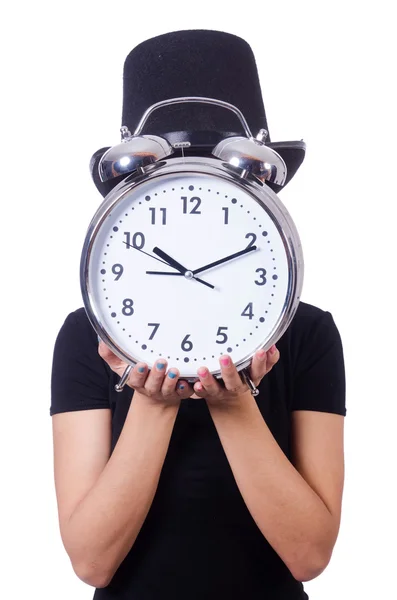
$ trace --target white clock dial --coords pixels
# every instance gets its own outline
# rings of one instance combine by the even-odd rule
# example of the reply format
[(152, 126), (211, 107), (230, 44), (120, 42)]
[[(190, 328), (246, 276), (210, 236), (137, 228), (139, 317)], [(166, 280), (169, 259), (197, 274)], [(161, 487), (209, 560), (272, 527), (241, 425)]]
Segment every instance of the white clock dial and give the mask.
[[(266, 206), (258, 201), (254, 195), (232, 181), (209, 175), (192, 172), (156, 177), (134, 187), (117, 201), (102, 221), (93, 242), (88, 261), (88, 291), (96, 318), (116, 346), (135, 362), (144, 361), (151, 366), (158, 357), (166, 358), (169, 365), (178, 367), (183, 377), (195, 377), (198, 366), (205, 365), (213, 372), (219, 375), (219, 355), (229, 353), (235, 364), (243, 362), (270, 337), (282, 315), (289, 289), (288, 258), (283, 237)], [(208, 268), (204, 267), (255, 245), (257, 249)], [(163, 259), (166, 254), (190, 272), (184, 275)]]

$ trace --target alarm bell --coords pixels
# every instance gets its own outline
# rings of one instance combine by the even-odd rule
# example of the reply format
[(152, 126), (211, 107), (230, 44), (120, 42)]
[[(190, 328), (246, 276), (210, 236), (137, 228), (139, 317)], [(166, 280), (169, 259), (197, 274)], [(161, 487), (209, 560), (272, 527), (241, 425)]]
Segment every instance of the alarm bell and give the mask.
[(249, 173), (255, 176), (264, 183), (267, 182), (274, 183), (281, 186), (285, 183), (287, 175), (287, 167), (282, 157), (273, 149), (265, 145), (261, 138), (264, 137), (265, 130), (260, 130), (257, 138), (237, 137), (231, 137), (220, 141), (211, 153), (216, 157), (226, 162), (235, 167), (239, 168), (244, 172)]
[(132, 135), (126, 126), (121, 127), (121, 134), (122, 138), (121, 143), (111, 148), (104, 153), (98, 165), (99, 175), (102, 182), (112, 179), (121, 175), (126, 175), (165, 158), (173, 153), (173, 148), (164, 138), (154, 135)]
[(181, 97), (166, 100), (156, 103), (147, 109), (133, 135), (125, 126), (121, 127), (121, 143), (107, 150), (100, 159), (98, 167), (100, 180), (104, 182), (140, 170), (173, 154), (176, 147), (186, 147), (191, 144), (177, 144), (173, 146), (164, 138), (156, 135), (141, 135), (144, 125), (151, 114), (156, 110), (165, 106), (192, 102), (220, 106), (234, 112), (238, 117), (246, 135), (229, 137), (222, 140), (212, 150), (212, 155), (238, 169), (243, 177), (250, 173), (264, 183), (274, 183), (281, 186), (285, 183), (287, 175), (287, 167), (282, 157), (272, 148), (265, 144), (267, 130), (261, 129), (256, 138), (254, 138), (244, 117), (239, 109), (233, 105), (226, 102), (210, 98), (200, 97)]

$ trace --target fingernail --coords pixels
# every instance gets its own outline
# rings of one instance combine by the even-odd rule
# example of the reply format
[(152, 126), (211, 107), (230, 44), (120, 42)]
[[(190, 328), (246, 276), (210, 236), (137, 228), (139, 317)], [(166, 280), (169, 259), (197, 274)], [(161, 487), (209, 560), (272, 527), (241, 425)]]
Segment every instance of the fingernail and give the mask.
[(208, 371), (205, 367), (198, 369), (198, 375), (203, 378), (204, 378), (208, 375)]
[(269, 349), (270, 354), (274, 354), (276, 351), (277, 350), (276, 345), (273, 345), (270, 349), (270, 351)]
[(222, 364), (224, 366), (229, 366), (230, 362), (230, 358), (227, 356), (220, 358), (221, 365)]
[(158, 364), (157, 362), (157, 367), (159, 370), (163, 370), (165, 366), (165, 363), (159, 362)]
[(139, 368), (138, 366), (138, 371), (139, 373), (143, 373), (145, 371), (145, 367), (141, 366)]
[(169, 372), (168, 375), (169, 378), (174, 379), (176, 378), (177, 374), (173, 372)]

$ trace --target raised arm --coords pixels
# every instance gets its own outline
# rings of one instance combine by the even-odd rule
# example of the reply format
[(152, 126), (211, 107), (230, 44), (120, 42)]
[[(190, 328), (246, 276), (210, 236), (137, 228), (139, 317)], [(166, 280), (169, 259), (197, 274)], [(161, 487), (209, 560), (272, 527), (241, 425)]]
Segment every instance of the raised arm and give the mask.
[(55, 478), (61, 535), (75, 572), (84, 582), (98, 588), (107, 586), (118, 567), (132, 546), (147, 515), (155, 494), (178, 409), (176, 406), (165, 407), (151, 405), (135, 394), (119, 439), (110, 459), (110, 410), (88, 410), (53, 415), (54, 455)]
[(212, 406), (210, 411), (239, 489), (252, 516), (265, 537), (287, 566), (295, 578), (300, 581), (308, 581), (318, 576), (326, 567), (330, 560), (339, 529), (343, 484), (343, 419), (341, 415), (300, 411), (294, 415), (292, 424), (295, 438), (293, 464), (289, 461), (275, 440), (253, 399), (247, 396), (240, 409), (227, 412)]
[[(139, 364), (128, 381), (136, 389), (126, 419), (124, 426), (113, 452), (110, 457), (111, 429), (111, 414), (109, 409), (75, 411), (53, 415), (54, 458), (55, 478), (61, 536), (76, 573), (84, 582), (97, 588), (107, 586), (136, 539), (153, 501), (181, 399), (192, 394), (192, 389), (186, 383), (183, 389), (176, 388), (177, 371), (173, 377), (163, 375), (166, 368), (164, 361), (157, 361), (165, 365), (160, 369), (154, 368), (148, 376), (147, 370), (139, 374)], [(102, 355), (115, 371), (122, 371), (124, 366), (102, 343)]]
[[(291, 461), (284, 453), (263, 417), (257, 402), (245, 389), (230, 357), (221, 358), (224, 387), (220, 386), (205, 369), (199, 369), (200, 381), (193, 386), (197, 394), (205, 397), (221, 442), (235, 479), (249, 511), (264, 536), (298, 581), (307, 581), (316, 577), (325, 569), (331, 557), (339, 529), (344, 477), (343, 437), (345, 392), (344, 362), (340, 337), (329, 312), (323, 313), (308, 333), (307, 348), (302, 349), (299, 358), (300, 366), (294, 379), (291, 418)], [(281, 354), (270, 350), (268, 354), (259, 352), (254, 357), (251, 367), (251, 376), (256, 386), (276, 365)]]

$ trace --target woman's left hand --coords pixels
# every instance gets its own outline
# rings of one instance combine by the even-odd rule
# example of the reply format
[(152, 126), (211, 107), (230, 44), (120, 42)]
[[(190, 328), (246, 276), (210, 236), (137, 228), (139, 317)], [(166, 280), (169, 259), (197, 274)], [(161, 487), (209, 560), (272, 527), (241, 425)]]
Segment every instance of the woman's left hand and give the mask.
[[(219, 358), (221, 370), (221, 374), (224, 384), (223, 386), (209, 371), (206, 367), (200, 367), (197, 372), (200, 379), (194, 385), (195, 394), (199, 397), (205, 398), (208, 404), (221, 407), (231, 407), (231, 405), (240, 404), (241, 400), (251, 395), (249, 388), (243, 381), (239, 373), (233, 363), (230, 356), (224, 355)], [(250, 377), (257, 388), (262, 379), (273, 367), (278, 362), (280, 354), (275, 345), (266, 352), (262, 350), (257, 351), (253, 357), (249, 371)]]

